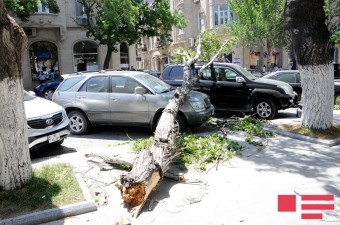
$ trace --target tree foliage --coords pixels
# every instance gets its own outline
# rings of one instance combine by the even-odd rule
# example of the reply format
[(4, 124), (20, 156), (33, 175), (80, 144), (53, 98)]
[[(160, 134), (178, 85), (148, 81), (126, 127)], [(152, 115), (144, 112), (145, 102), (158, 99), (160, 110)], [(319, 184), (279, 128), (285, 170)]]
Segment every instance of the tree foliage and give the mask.
[(336, 44), (340, 44), (340, 0), (325, 0), (325, 4), (324, 8), (327, 18), (327, 25), (329, 29), (332, 34), (330, 39), (332, 43)]
[(231, 32), (239, 41), (243, 46), (249, 47), (253, 47), (257, 45), (266, 45), (272, 47), (277, 47), (285, 45), (284, 32), (284, 20), (283, 15), (285, 0), (256, 0), (258, 1), (250, 0), (228, 0), (231, 9), (235, 12), (237, 19), (231, 28)]
[(168, 44), (171, 39), (171, 31), (173, 26), (181, 28), (185, 26), (186, 22), (182, 14), (179, 12), (172, 14), (170, 10), (169, 0), (156, 0), (150, 4), (143, 0), (127, 0), (123, 1), (119, 0), (104, 0), (100, 1), (94, 0), (77, 0), (84, 6), (88, 21), (86, 28), (88, 37), (92, 37), (103, 45), (107, 45), (108, 49), (107, 56), (104, 64), (104, 68), (108, 68), (109, 59), (111, 58), (111, 53), (117, 50), (116, 45), (124, 42), (130, 45), (139, 41), (143, 37), (157, 37), (158, 45), (161, 46)]
[[(235, 42), (234, 38), (229, 37), (225, 34), (229, 31), (226, 27), (221, 28), (223, 29), (218, 30), (214, 28), (203, 31), (200, 35), (201, 39), (202, 39), (201, 48), (202, 53), (201, 54), (199, 60), (204, 61), (209, 61), (215, 56), (216, 52), (219, 52), (218, 56), (215, 58), (222, 59), (223, 55), (231, 52)], [(195, 56), (196, 51), (189, 49), (185, 49), (182, 47), (175, 48), (171, 47), (171, 55), (174, 63), (184, 63), (185, 59), (182, 54), (184, 52), (191, 57)], [(221, 30), (225, 30), (225, 32), (221, 32)], [(197, 46), (197, 43), (194, 44)]]
[(38, 10), (39, 5), (41, 5), (47, 7), (51, 13), (58, 13), (61, 11), (60, 10), (56, 1), (57, 0), (47, 0), (43, 1), (37, 0), (4, 0), (5, 5), (8, 11), (10, 12), (21, 20), (25, 22), (28, 21), (29, 18), (32, 13), (36, 13)]

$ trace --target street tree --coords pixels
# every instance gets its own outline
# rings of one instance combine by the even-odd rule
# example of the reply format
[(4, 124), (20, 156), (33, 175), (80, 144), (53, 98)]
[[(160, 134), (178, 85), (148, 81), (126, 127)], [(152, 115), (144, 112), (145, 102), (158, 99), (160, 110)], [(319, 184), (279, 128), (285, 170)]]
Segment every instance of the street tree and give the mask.
[(288, 43), (297, 58), (303, 86), (302, 95), (303, 110), (301, 127), (316, 129), (327, 129), (332, 126), (333, 118), (334, 96), (334, 81), (333, 68), (332, 64), (333, 60), (334, 42), (331, 41), (332, 32), (336, 42), (337, 28), (340, 22), (339, 15), (340, 0), (287, 0), (284, 13), (285, 23), (285, 32)]
[(150, 3), (143, 0), (127, 0), (123, 1), (119, 0), (105, 0), (101, 1), (93, 0), (76, 0), (79, 2), (85, 7), (84, 13), (87, 18), (87, 22), (84, 26), (87, 30), (87, 36), (92, 37), (99, 42), (99, 44), (107, 46), (107, 52), (104, 63), (103, 68), (107, 70), (113, 52), (118, 50), (116, 46), (121, 43), (126, 43), (129, 45), (136, 43), (141, 40), (142, 37), (157, 37), (158, 47), (168, 44), (171, 39), (171, 31), (173, 27), (183, 28), (186, 24), (186, 22), (181, 12), (171, 13), (168, 0), (155, 0)]
[(264, 50), (263, 56), (267, 59), (265, 63), (268, 69), (270, 65), (271, 55), (273, 48), (285, 46), (284, 30), (283, 26), (284, 22), (283, 13), (285, 0), (260, 0), (256, 1), (252, 0), (229, 0), (228, 3), (233, 12), (236, 14), (236, 18), (230, 30), (231, 34), (235, 37), (240, 45), (251, 49), (257, 46), (262, 46)]
[(0, 113), (0, 191), (5, 190), (10, 190), (19, 189), (31, 179), (32, 171), (29, 151), (27, 129), (27, 123), (25, 118), (22, 74), (22, 60), (23, 54), (28, 43), (28, 40), (23, 30), (8, 13), (5, 7), (4, 1), (0, 1), (0, 53), (1, 57), (0, 64), (0, 100), (1, 104)]

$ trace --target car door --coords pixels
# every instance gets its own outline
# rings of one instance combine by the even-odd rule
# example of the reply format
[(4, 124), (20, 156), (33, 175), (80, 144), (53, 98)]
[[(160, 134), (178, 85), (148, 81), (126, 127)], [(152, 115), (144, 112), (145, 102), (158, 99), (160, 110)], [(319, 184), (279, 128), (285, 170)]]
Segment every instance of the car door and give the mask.
[(247, 87), (246, 83), (242, 83), (236, 82), (236, 77), (244, 77), (237, 71), (229, 67), (224, 66), (216, 66), (214, 70), (216, 78), (216, 82), (213, 88), (212, 93), (214, 101), (211, 100), (212, 104), (218, 109), (223, 110), (223, 109), (234, 110), (246, 109), (251, 91)]
[(114, 123), (146, 124), (149, 123), (149, 110), (148, 95), (135, 94), (135, 87), (143, 87), (138, 81), (130, 77), (124, 76), (111, 76), (111, 92), (109, 98), (110, 100), (111, 120)]
[(90, 78), (84, 83), (76, 94), (76, 102), (86, 113), (90, 121), (95, 123), (99, 122), (100, 123), (106, 123), (110, 122), (111, 115), (110, 111), (109, 102), (109, 80), (108, 76), (95, 76)]

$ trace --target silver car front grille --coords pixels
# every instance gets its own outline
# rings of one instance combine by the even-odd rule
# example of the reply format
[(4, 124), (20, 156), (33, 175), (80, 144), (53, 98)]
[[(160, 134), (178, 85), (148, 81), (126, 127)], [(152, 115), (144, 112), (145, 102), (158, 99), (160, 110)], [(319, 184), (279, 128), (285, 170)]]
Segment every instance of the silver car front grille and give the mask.
[(27, 120), (29, 127), (31, 127), (33, 129), (45, 129), (47, 128), (56, 126), (62, 122), (63, 118), (63, 116), (61, 112), (59, 113), (53, 115), (53, 116), (42, 119), (36, 119), (28, 121)]

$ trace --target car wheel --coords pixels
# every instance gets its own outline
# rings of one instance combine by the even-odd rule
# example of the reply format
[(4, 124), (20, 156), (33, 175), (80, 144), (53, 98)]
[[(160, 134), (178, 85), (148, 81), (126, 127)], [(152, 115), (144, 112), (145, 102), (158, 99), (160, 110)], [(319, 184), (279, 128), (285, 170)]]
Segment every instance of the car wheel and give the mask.
[(68, 115), (70, 122), (70, 132), (73, 134), (77, 135), (81, 135), (86, 133), (90, 125), (86, 116), (82, 112), (78, 111), (72, 111), (68, 113)]
[[(178, 132), (182, 132), (186, 130), (187, 128), (187, 126), (183, 118), (179, 115), (178, 114), (175, 118), (174, 124), (175, 128)], [(158, 123), (160, 118), (159, 116), (158, 120), (157, 125)], [(155, 128), (156, 130), (156, 127)]]
[(50, 100), (52, 100), (52, 97), (54, 93), (54, 90), (52, 89), (46, 89), (43, 94), (44, 98)]
[(274, 102), (270, 99), (266, 99), (262, 98), (258, 100), (255, 107), (256, 111), (256, 116), (262, 119), (271, 119), (275, 118), (278, 112), (278, 108), (275, 102)]

